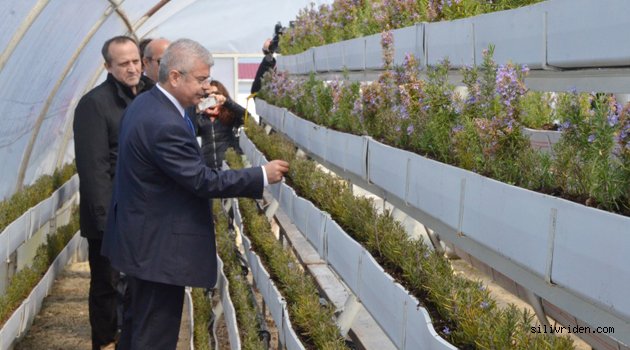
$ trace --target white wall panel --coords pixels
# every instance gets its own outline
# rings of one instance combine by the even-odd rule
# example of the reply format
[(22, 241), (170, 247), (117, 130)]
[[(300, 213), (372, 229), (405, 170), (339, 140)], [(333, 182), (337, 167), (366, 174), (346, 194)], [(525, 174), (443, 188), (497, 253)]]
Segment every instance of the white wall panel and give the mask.
[(627, 320), (630, 319), (630, 300), (627, 295), (630, 288), (630, 264), (628, 264), (628, 247), (630, 247), (630, 218), (598, 210), (560, 199), (548, 197), (558, 209), (557, 230), (554, 248), (554, 258), (552, 268), (552, 281), (594, 301)]
[(627, 66), (630, 59), (630, 45), (626, 45), (627, 39), (628, 17), (628, 0), (608, 0), (604, 1), (590, 0), (555, 0), (549, 3), (547, 47), (548, 51), (547, 57), (550, 65), (566, 68), (589, 67), (602, 67)]
[(534, 69), (540, 69), (545, 58), (544, 45), (544, 26), (543, 21), (547, 3), (543, 2), (539, 4), (502, 12), (481, 15), (473, 18), (475, 37), (475, 50), (476, 62), (480, 65), (483, 61), (482, 51), (491, 44), (495, 46), (494, 59), (498, 64), (505, 64), (510, 61), (519, 64), (525, 64)]
[(344, 46), (343, 42), (339, 42), (335, 43), (329, 44), (325, 46), (327, 53), (326, 52), (328, 64), (329, 69), (332, 70), (339, 71), (343, 69), (344, 65)]
[(405, 57), (410, 54), (414, 55), (416, 59), (421, 60), (423, 57), (423, 25), (420, 24), (415, 25), (403, 28), (392, 30), (395, 51), (394, 56), (394, 65), (401, 65), (405, 62)]
[(331, 266), (355, 294), (359, 292), (359, 266), (362, 255), (365, 249), (348, 235), (345, 232), (334, 220), (327, 218), (326, 227), (326, 232), (327, 260)]
[[(361, 37), (344, 41), (341, 42), (343, 49), (343, 54), (344, 56), (343, 60), (345, 68), (349, 70), (361, 70), (365, 69), (365, 38)], [(339, 67), (335, 70), (343, 70), (344, 67)]]
[(460, 67), (474, 64), (474, 40), (472, 28), (472, 18), (463, 19), (445, 22), (434, 22), (425, 24), (425, 31), (427, 38), (427, 45), (425, 48), (429, 65), (438, 65), (444, 58), (448, 57), (451, 64), (455, 67)]
[(403, 288), (390, 276), (386, 273), (373, 257), (366, 252), (363, 256), (360, 268), (360, 276), (359, 297), (366, 308), (390, 338), (397, 348), (402, 348), (404, 327), (405, 325), (405, 301), (407, 294)]
[[(551, 216), (551, 202), (540, 200), (542, 196), (538, 193), (502, 183), (479, 175), (470, 174), (466, 177), (463, 219), (461, 231), (469, 237), (531, 270), (543, 278), (546, 274), (547, 259), (549, 254), (549, 243)], [(523, 214), (526, 207), (526, 215)]]
[(309, 137), (310, 141), (310, 151), (314, 154), (320, 157), (325, 159), (327, 156), (327, 143), (328, 135), (327, 137), (328, 130), (327, 128), (314, 124), (310, 131)]
[(329, 69), (327, 53), (327, 50), (325, 46), (319, 46), (314, 48), (313, 47), (314, 59), (314, 63), (316, 71), (321, 72), (327, 72)]
[(368, 148), (369, 180), (391, 193), (402, 199), (406, 199), (407, 179), (407, 169), (409, 156), (412, 154), (372, 140), (370, 140)]
[(458, 168), (425, 158), (418, 155), (414, 155), (410, 157), (409, 170), (409, 184), (407, 202), (411, 205), (442, 221), (444, 223), (457, 229), (459, 222), (460, 205), (462, 181), (466, 176), (467, 172)]

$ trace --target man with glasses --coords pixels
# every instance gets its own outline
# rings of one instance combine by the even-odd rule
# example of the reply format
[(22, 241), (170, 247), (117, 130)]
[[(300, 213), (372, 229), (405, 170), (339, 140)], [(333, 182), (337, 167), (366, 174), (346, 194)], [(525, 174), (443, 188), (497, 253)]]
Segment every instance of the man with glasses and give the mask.
[(91, 277), (89, 295), (89, 314), (93, 350), (114, 349), (118, 326), (117, 314), (119, 273), (111, 267), (109, 260), (100, 254), (102, 242), (112, 190), (118, 151), (119, 124), (124, 110), (138, 94), (153, 87), (153, 83), (145, 77), (141, 77), (141, 68), (139, 48), (134, 40), (125, 36), (117, 36), (106, 41), (103, 46), (102, 53), (108, 73), (106, 80), (81, 98), (75, 110), (73, 125), (76, 162), (77, 169), (80, 180), (80, 223), (81, 235), (87, 238), (89, 247), (89, 261)]
[(186, 109), (199, 103), (204, 96), (213, 60), (209, 52), (197, 42), (181, 38), (170, 45), (161, 59), (158, 85), (150, 91), (138, 97), (126, 110), (121, 124), (119, 154), (113, 194), (102, 253), (110, 259), (113, 266), (126, 274), (129, 279), (131, 306), (125, 312), (125, 319), (118, 350), (151, 349), (172, 350), (176, 348), (182, 313), (185, 286), (211, 288), (216, 282), (217, 266), (214, 230), (209, 198), (244, 197), (261, 198), (264, 185), (281, 181), (288, 168), (288, 163), (276, 159), (261, 167), (224, 171), (213, 170), (204, 164), (200, 148), (195, 138), (194, 128)]
[(159, 38), (153, 40), (145, 47), (143, 60), (144, 66), (144, 71), (145, 75), (153, 81), (156, 82), (158, 81), (158, 73), (160, 62), (165, 50), (169, 46), (170, 42), (169, 40), (163, 38)]

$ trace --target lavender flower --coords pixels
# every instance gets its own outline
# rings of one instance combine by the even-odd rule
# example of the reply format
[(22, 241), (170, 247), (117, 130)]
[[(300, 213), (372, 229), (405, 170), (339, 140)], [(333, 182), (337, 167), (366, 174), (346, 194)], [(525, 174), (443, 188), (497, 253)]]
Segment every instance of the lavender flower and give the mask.
[(572, 125), (569, 121), (566, 121), (559, 126), (559, 131), (564, 131), (569, 129), (573, 126)]
[(442, 331), (445, 335), (450, 335), (451, 333), (451, 331), (449, 327), (447, 326), (445, 326)]
[(483, 309), (487, 309), (489, 307), (489, 303), (487, 301), (483, 301), (480, 303), (480, 307)]
[(610, 114), (607, 118), (607, 121), (609, 126), (613, 127), (617, 125), (619, 121), (619, 117), (618, 115), (613, 113), (614, 114)]
[(516, 107), (513, 103), (525, 94), (527, 90), (524, 84), (521, 80), (514, 65), (509, 64), (507, 65), (502, 65), (497, 69), (496, 82), (496, 91), (505, 107), (506, 106), (509, 117), (514, 114)]
[(593, 143), (594, 142), (596, 138), (595, 135), (591, 134), (590, 136), (589, 134), (588, 141), (589, 143)]

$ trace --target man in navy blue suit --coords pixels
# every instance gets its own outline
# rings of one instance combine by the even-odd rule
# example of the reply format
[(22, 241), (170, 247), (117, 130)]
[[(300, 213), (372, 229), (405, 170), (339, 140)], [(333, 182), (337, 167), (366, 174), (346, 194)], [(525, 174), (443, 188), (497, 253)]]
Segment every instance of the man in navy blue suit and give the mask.
[(261, 198), (265, 184), (279, 182), (288, 169), (288, 163), (280, 160), (273, 161), (262, 167), (231, 171), (216, 171), (205, 165), (189, 116), (185, 112), (186, 108), (197, 104), (204, 95), (204, 86), (209, 83), (210, 69), (213, 63), (211, 54), (198, 43), (186, 38), (172, 43), (162, 57), (159, 69), (159, 84), (148, 92), (137, 97), (125, 112), (120, 129), (119, 152), (113, 194), (103, 246), (102, 253), (110, 259), (112, 266), (128, 275), (132, 305), (125, 312), (125, 320), (118, 349), (175, 349), (180, 326), (185, 286), (210, 288), (215, 285), (217, 269), (215, 239), (209, 198), (226, 197), (246, 197)]

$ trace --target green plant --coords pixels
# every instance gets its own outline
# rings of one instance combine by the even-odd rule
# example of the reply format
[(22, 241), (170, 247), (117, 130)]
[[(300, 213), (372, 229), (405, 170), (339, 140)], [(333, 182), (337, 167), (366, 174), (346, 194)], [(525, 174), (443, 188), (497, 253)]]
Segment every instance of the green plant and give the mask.
[(212, 305), (206, 290), (202, 288), (193, 288), (192, 293), (194, 312), (194, 338), (193, 340), (195, 349), (204, 350), (210, 350), (210, 340), (211, 338), (209, 332), (210, 320), (210, 316), (212, 312)]
[(627, 203), (628, 194), (627, 190), (630, 180), (627, 176), (627, 168), (622, 158), (613, 155), (617, 146), (615, 141), (622, 132), (624, 126), (618, 121), (623, 118), (624, 111), (611, 95), (599, 94), (593, 94), (589, 95), (573, 93), (561, 97), (562, 109), (566, 114), (562, 126), (562, 136), (555, 148), (556, 155), (554, 166), (560, 186), (571, 196), (584, 204), (598, 207), (609, 210), (626, 211), (630, 208)]
[(76, 167), (74, 163), (70, 163), (57, 170), (51, 175), (45, 175), (41, 177), (33, 184), (24, 188), (16, 193), (8, 199), (0, 202), (0, 232), (2, 232), (10, 223), (14, 221), (30, 208), (47, 198), (58, 188), (71, 178), (76, 172)]
[(440, 161), (447, 162), (451, 161), (452, 157), (451, 144), (451, 130), (456, 124), (458, 115), (455, 111), (453, 103), (454, 86), (448, 83), (448, 72), (450, 64), (448, 60), (446, 60), (436, 67), (430, 67), (427, 73), (428, 77), (425, 86), (426, 102), (425, 106), (427, 114), (430, 116), (424, 126), (420, 131), (420, 136), (417, 141), (419, 150), (424, 153), (429, 155)]
[[(314, 162), (297, 158), (287, 158), (287, 154), (277, 151), (293, 146), (278, 134), (266, 135), (259, 126), (249, 123), (246, 130), (249, 138), (270, 158), (281, 158), (289, 161), (291, 165), (287, 180), (299, 195), (310, 200), (321, 209), (325, 211), (355, 239), (367, 249), (392, 276), (397, 276), (400, 283), (416, 296), (432, 315), (432, 319), (438, 333), (459, 347), (468, 348), (526, 349), (539, 348), (567, 349), (573, 347), (570, 338), (531, 334), (529, 330), (532, 320), (532, 315), (513, 306), (506, 308), (498, 308), (486, 289), (477, 282), (470, 281), (454, 274), (448, 261), (442, 256), (429, 251), (428, 247), (421, 241), (410, 239), (401, 225), (387, 212), (379, 214), (370, 199), (354, 196), (348, 183), (321, 171)], [(279, 147), (280, 143), (288, 146)]]
[(521, 119), (524, 126), (535, 129), (552, 129), (554, 120), (554, 110), (553, 106), (555, 98), (554, 94), (545, 92), (529, 91), (522, 99), (520, 104), (522, 109)]
[(496, 0), (492, 1), (484, 0), (336, 0), (331, 5), (323, 4), (317, 8), (312, 4), (299, 11), (292, 25), (280, 39), (280, 46), (284, 55), (299, 53), (313, 47), (348, 39), (369, 35), (392, 29), (407, 27), (423, 21), (432, 21), (450, 20), (478, 15), (484, 13), (515, 8), (536, 3), (543, 0)]
[(31, 265), (24, 268), (16, 273), (10, 280), (5, 294), (0, 297), (0, 324), (4, 324), (11, 315), (31, 292), (33, 288), (39, 281), (46, 272), (53, 261), (79, 229), (79, 216), (77, 208), (74, 208), (70, 222), (66, 225), (59, 227), (56, 232), (48, 235), (46, 244), (42, 244), (38, 249)]
[[(247, 235), (251, 240), (253, 249), (258, 253), (286, 301), (294, 328), (306, 343), (320, 349), (346, 349), (345, 343), (334, 322), (333, 307), (320, 305), (319, 296), (316, 285), (311, 276), (304, 273), (302, 267), (296, 259), (284, 249), (282, 245), (271, 232), (271, 227), (265, 216), (258, 209), (254, 201), (249, 199), (239, 199), (239, 205)], [(240, 157), (233, 152), (227, 152), (226, 158), (231, 167), (242, 168)], [(255, 127), (253, 123), (248, 123), (248, 128)]]
[(261, 327), (255, 308), (252, 302), (254, 297), (247, 281), (246, 274), (242, 267), (237, 251), (234, 238), (230, 233), (227, 217), (222, 210), (218, 200), (214, 200), (214, 204), (213, 209), (218, 252), (224, 263), (223, 269), (229, 284), (229, 291), (231, 299), (235, 309), (238, 324), (239, 334), (241, 338), (241, 347), (244, 349), (265, 349), (264, 345), (260, 339), (258, 331)]

